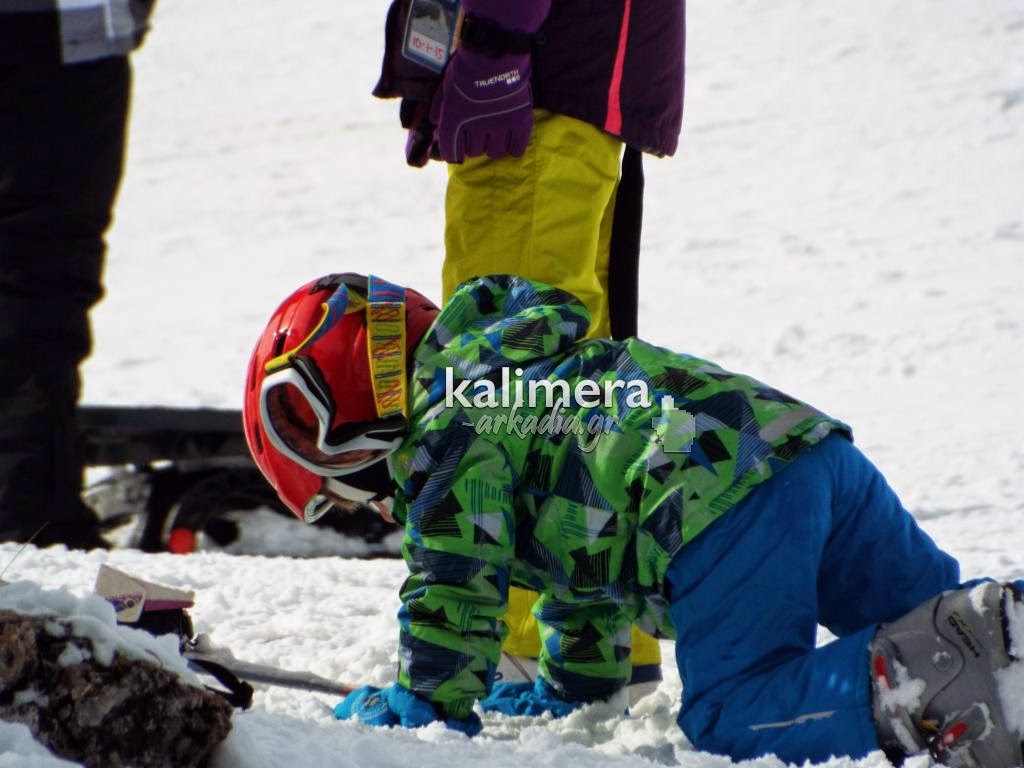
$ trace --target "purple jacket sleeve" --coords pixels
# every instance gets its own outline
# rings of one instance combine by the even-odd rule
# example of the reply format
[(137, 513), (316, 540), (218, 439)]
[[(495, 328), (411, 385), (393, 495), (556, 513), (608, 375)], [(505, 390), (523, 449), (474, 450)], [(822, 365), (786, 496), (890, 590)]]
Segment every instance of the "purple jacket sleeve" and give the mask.
[(462, 5), (465, 12), (492, 22), (505, 29), (533, 33), (537, 31), (549, 13), (552, 0), (463, 0)]

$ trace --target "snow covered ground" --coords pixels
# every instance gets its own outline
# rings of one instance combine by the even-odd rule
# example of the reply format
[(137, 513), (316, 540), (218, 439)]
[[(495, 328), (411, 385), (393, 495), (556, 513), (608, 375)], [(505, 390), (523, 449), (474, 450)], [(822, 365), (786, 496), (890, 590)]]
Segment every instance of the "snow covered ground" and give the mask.
[[(961, 559), (965, 576), (1024, 577), (1024, 414), (1024, 56), (1024, 8), (1018, 0), (865, 0), (854, 4), (720, 0), (690, 7), (686, 120), (678, 158), (648, 162), (641, 310), (642, 336), (757, 376), (846, 420), (929, 533)], [(373, 271), (438, 297), (444, 168), (406, 169), (394, 104), (372, 101), (386, 4), (251, 0), (243, 8), (198, 0), (162, 0), (153, 34), (139, 55), (129, 158), (107, 268), (108, 298), (95, 311), (96, 353), (84, 369), (87, 402), (239, 407), (244, 364), (269, 311), (295, 286), (326, 271)], [(196, 627), (249, 660), (305, 669), (346, 681), (385, 684), (392, 679), (397, 636), (394, 619), (404, 566), (398, 561), (235, 556), (212, 552), (186, 556), (25, 550), (2, 544), (3, 577), (86, 594), (103, 561), (149, 580), (197, 590)], [(489, 717), (484, 735), (471, 741), (440, 728), (382, 733), (332, 719), (330, 696), (262, 688), (214, 762), (216, 768), (302, 766), (424, 766), (679, 766), (725, 768), (731, 761), (693, 751), (673, 722), (680, 687), (667, 645), (664, 684), (628, 717), (589, 709), (560, 721)], [(0, 766), (56, 765), (16, 728), (1, 727)], [(856, 766), (885, 766), (878, 752)]]

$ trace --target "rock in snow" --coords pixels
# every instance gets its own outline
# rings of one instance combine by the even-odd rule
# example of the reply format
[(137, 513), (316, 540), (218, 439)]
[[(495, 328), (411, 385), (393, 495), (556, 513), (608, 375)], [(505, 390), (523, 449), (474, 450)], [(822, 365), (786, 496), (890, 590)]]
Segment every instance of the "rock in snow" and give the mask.
[(95, 638), (74, 619), (54, 615), (26, 616), (10, 610), (0, 610), (0, 720), (25, 724), (37, 739), (59, 756), (91, 766), (144, 766), (157, 768), (199, 765), (230, 731), (232, 708), (222, 697), (184, 679), (154, 660), (144, 660), (115, 647), (108, 659), (98, 650)]

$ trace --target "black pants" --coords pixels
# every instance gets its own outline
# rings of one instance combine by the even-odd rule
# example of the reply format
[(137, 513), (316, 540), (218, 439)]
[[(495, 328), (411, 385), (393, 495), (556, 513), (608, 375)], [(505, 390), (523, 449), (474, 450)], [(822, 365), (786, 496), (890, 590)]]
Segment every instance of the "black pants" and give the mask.
[(0, 539), (26, 539), (47, 521), (51, 532), (44, 540), (62, 540), (54, 533), (95, 522), (80, 500), (82, 468), (74, 414), (80, 388), (78, 366), (92, 349), (88, 310), (102, 295), (101, 277), (105, 248), (104, 236), (122, 173), (126, 122), (131, 77), (127, 57), (115, 57), (71, 66), (0, 68)]
[(622, 340), (638, 335), (639, 291), (639, 260), (643, 213), (644, 177), (641, 151), (627, 146), (623, 153), (622, 168), (615, 204), (609, 252), (608, 295), (610, 330), (613, 339)]

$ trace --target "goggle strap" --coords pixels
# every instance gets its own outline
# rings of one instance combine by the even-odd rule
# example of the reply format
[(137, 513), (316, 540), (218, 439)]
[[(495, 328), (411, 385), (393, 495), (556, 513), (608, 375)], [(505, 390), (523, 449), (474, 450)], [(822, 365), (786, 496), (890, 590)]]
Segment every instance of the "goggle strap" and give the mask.
[(382, 418), (395, 415), (407, 416), (405, 289), (372, 275), (369, 278), (367, 306), (367, 329), (369, 364), (377, 415)]
[(301, 351), (312, 344), (331, 329), (344, 315), (362, 308), (363, 303), (359, 295), (350, 295), (346, 283), (340, 283), (327, 300), (322, 304), (323, 314), (320, 320), (310, 334), (292, 349), (281, 354), (268, 361), (264, 367), (265, 373), (271, 373), (284, 367)]

